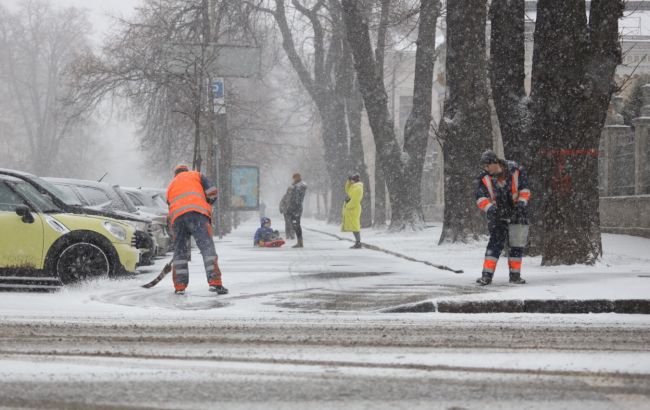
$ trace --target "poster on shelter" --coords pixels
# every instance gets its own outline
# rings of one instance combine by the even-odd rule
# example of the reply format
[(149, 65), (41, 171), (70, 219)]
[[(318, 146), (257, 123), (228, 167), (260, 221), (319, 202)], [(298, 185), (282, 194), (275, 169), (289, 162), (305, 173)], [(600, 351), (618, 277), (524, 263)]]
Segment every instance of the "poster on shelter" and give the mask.
[(235, 210), (259, 210), (259, 168), (252, 166), (233, 166), (231, 170), (231, 190), (232, 194), (231, 199), (231, 208)]

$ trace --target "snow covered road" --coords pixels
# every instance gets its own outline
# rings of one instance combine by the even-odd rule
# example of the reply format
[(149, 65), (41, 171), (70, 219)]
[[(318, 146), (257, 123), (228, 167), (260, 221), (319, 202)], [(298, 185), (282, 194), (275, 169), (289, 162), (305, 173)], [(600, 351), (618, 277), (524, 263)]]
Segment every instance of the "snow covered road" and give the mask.
[(149, 324), (136, 320), (126, 320), (120, 327), (104, 320), (4, 320), (0, 342), (0, 403), (9, 407), (46, 408), (189, 408), (303, 408), (308, 405), (324, 408), (454, 408), (643, 408), (650, 398), (650, 326), (642, 321), (622, 327), (613, 316), (590, 323), (582, 317), (569, 317), (560, 322), (537, 316), (526, 320), (508, 315), (497, 315), (486, 321), (465, 316), (405, 319), (389, 316), (381, 320), (373, 316), (317, 317), (296, 314), (286, 319), (216, 318), (212, 320), (164, 320)]

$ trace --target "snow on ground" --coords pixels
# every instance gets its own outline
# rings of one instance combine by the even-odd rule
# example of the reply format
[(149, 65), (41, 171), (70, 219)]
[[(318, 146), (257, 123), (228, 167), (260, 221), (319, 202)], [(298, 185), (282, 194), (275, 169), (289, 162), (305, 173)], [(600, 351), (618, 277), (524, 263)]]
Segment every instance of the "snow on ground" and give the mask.
[(295, 347), (290, 351), (271, 354), (273, 361), (286, 363), (263, 363), (269, 356), (269, 352), (258, 353), (250, 350), (245, 358), (252, 363), (246, 363), (236, 358), (231, 361), (214, 361), (184, 358), (180, 355), (169, 364), (170, 359), (140, 358), (123, 358), (119, 360), (85, 356), (61, 357), (35, 358), (28, 355), (15, 354), (10, 357), (1, 357), (0, 381), (21, 382), (48, 381), (55, 377), (59, 379), (64, 378), (69, 381), (97, 382), (114, 380), (122, 378), (147, 380), (166, 379), (200, 380), (206, 371), (214, 369), (224, 371), (247, 368), (251, 371), (285, 371), (289, 373), (321, 373), (321, 369), (308, 362), (347, 363), (338, 372), (344, 371), (354, 374), (377, 374), (377, 369), (364, 369), (364, 364), (372, 363), (374, 367), (386, 366), (382, 371), (383, 375), (420, 377), (414, 373), (418, 369), (408, 369), (408, 374), (398, 367), (416, 366), (427, 367), (502, 370), (513, 370), (537, 372), (573, 372), (647, 374), (650, 369), (650, 352), (561, 352), (544, 350), (515, 352), (508, 350), (438, 350), (432, 355), (429, 348), (418, 353), (397, 353), (394, 348), (388, 353), (381, 349), (377, 352), (339, 351), (335, 349), (307, 349), (309, 354), (297, 351)]
[[(541, 266), (541, 257), (523, 258), (522, 276), (529, 282), (523, 286), (508, 285), (508, 275), (507, 258), (503, 257), (499, 261), (493, 285), (487, 288), (488, 292), (480, 292), (469, 295), (458, 295), (446, 299), (480, 300), (491, 299), (645, 299), (650, 297), (650, 239), (624, 235), (602, 234), (604, 253), (602, 260), (593, 266), (582, 265), (570, 266)], [(384, 229), (371, 229), (362, 232), (362, 241), (374, 245), (423, 260), (457, 269), (463, 269), (465, 273), (456, 277), (452, 280), (457, 284), (471, 285), (480, 275), (488, 236), (479, 241), (466, 244), (437, 244), (442, 226), (434, 223), (421, 232), (391, 233)], [(351, 234), (342, 233), (334, 226), (319, 222), (314, 228), (344, 237), (352, 237)]]
[[(486, 239), (475, 243), (437, 246), (440, 226), (432, 226), (421, 232), (391, 233), (381, 230), (365, 230), (362, 234), (363, 241), (425, 260), (463, 270), (464, 274), (456, 274), (368, 249), (350, 250), (351, 243), (311, 231), (305, 231), (305, 249), (291, 249), (290, 245), (277, 249), (254, 248), (251, 244), (256, 222), (250, 221), (216, 244), (226, 285), (232, 292), (227, 296), (209, 294), (199, 254), (194, 250), (190, 271), (190, 283), (186, 296), (174, 295), (170, 275), (152, 290), (139, 287), (158, 274), (166, 259), (159, 260), (155, 266), (142, 268), (140, 276), (124, 280), (101, 280), (72, 287), (53, 293), (3, 292), (0, 296), (0, 315), (9, 318), (86, 318), (110, 321), (143, 318), (157, 319), (219, 317), (284, 317), (289, 314), (307, 316), (329, 314), (370, 316), (386, 319), (399, 317), (376, 313), (383, 308), (432, 299), (535, 299), (648, 298), (650, 290), (650, 240), (622, 235), (603, 235), (605, 254), (603, 261), (594, 266), (540, 267), (540, 258), (525, 258), (523, 275), (530, 283), (520, 286), (507, 284), (507, 263), (500, 262), (493, 286), (479, 287), (474, 282), (480, 272)], [(600, 317), (596, 321), (629, 320), (647, 323), (650, 319), (628, 315), (588, 315)], [(306, 219), (304, 226), (342, 235), (337, 227)], [(583, 321), (578, 315), (554, 320)], [(455, 320), (462, 320), (462, 316), (453, 316)], [(450, 317), (438, 314), (439, 319)]]

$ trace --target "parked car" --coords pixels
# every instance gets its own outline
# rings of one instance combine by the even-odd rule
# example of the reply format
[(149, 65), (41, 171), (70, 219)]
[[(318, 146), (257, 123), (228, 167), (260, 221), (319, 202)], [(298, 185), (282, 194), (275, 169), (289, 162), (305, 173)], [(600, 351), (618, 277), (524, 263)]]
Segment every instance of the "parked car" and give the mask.
[(0, 175), (6, 175), (15, 177), (29, 183), (43, 195), (47, 196), (55, 205), (66, 213), (101, 216), (124, 221), (132, 226), (136, 229), (135, 236), (135, 243), (137, 248), (141, 250), (142, 256), (139, 265), (152, 265), (155, 254), (155, 244), (152, 236), (149, 232), (151, 230), (151, 221), (136, 215), (131, 215), (127, 213), (119, 213), (104, 209), (95, 209), (91, 207), (85, 207), (76, 195), (60, 189), (42, 178), (22, 171), (6, 169), (0, 169)]
[(22, 179), (6, 175), (0, 175), (0, 287), (37, 286), (46, 287), (54, 282), (66, 284), (101, 276), (114, 277), (125, 273), (134, 272), (140, 257), (140, 252), (135, 245), (135, 229), (126, 223), (106, 217), (65, 213), (50, 197), (39, 192), (34, 186)]
[(166, 200), (166, 194), (165, 190), (154, 188), (145, 188), (121, 187), (123, 191), (140, 211), (151, 213), (165, 218), (167, 222), (166, 228), (170, 238), (169, 250), (173, 252), (172, 231), (171, 222), (169, 218), (169, 207)]
[[(150, 218), (154, 223), (154, 229), (157, 233), (156, 238), (158, 245), (159, 255), (164, 255), (168, 252), (173, 251), (173, 243), (171, 231), (168, 218), (168, 207), (165, 200), (157, 194), (150, 199), (153, 201), (153, 206), (138, 206), (134, 200), (135, 198), (131, 196), (127, 190), (123, 186), (114, 185), (114, 188), (123, 199), (125, 203), (128, 203), (130, 207), (135, 207), (140, 215)], [(148, 200), (145, 196), (144, 201)]]
[(154, 239), (155, 247), (151, 258), (157, 255), (163, 255), (170, 250), (171, 244), (171, 239), (167, 230), (167, 226), (166, 217), (141, 211), (133, 204), (127, 195), (123, 192), (119, 186), (95, 181), (73, 179), (57, 178), (43, 178), (61, 190), (66, 191), (71, 195), (75, 195), (78, 199), (86, 208), (104, 210), (108, 210), (124, 216), (132, 216), (144, 218), (152, 223), (148, 231)]
[(129, 197), (133, 203), (139, 210), (164, 216), (168, 215), (168, 206), (164, 194), (161, 194), (160, 190), (152, 188), (142, 188), (122, 187), (122, 189)]

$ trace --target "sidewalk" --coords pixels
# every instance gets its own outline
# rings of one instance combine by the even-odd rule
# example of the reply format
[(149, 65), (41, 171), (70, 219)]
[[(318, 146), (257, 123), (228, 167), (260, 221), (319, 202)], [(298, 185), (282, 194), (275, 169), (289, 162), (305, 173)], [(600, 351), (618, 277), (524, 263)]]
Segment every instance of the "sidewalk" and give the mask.
[[(485, 287), (476, 287), (482, 291), (433, 298), (417, 303), (386, 309), (392, 312), (436, 311), (473, 313), (478, 312), (586, 313), (593, 312), (650, 313), (650, 239), (621, 235), (603, 234), (604, 257), (596, 265), (558, 266), (548, 267), (540, 266), (541, 257), (525, 258), (521, 275), (529, 282), (524, 285), (509, 285), (506, 259), (502, 257), (496, 272), (493, 285)], [(463, 275), (430, 268), (441, 276), (434, 280), (442, 284), (454, 284), (472, 287), (481, 270), (487, 237), (480, 241), (467, 244), (451, 244), (437, 245), (442, 226), (433, 224), (420, 232), (391, 233), (386, 230), (371, 229), (362, 231), (362, 241), (367, 244), (401, 254), (415, 259), (464, 271)], [(337, 227), (318, 221), (306, 221), (305, 226), (343, 238), (352, 238), (350, 233), (341, 233)]]
[[(271, 317), (285, 319), (290, 314), (308, 317), (345, 314), (378, 316), (385, 320), (388, 312), (431, 312), (468, 313), (491, 312), (580, 313), (595, 312), (650, 313), (650, 240), (620, 235), (603, 235), (606, 256), (596, 266), (540, 267), (540, 258), (525, 258), (523, 271), (527, 285), (509, 285), (506, 265), (501, 260), (492, 286), (480, 287), (475, 282), (482, 265), (485, 240), (469, 244), (437, 245), (440, 227), (430, 227), (421, 232), (392, 234), (382, 230), (362, 231), (362, 241), (397, 253), (401, 256), (370, 249), (349, 249), (352, 243), (332, 236), (351, 238), (352, 234), (341, 234), (337, 226), (330, 226), (316, 220), (305, 220), (305, 249), (292, 249), (293, 241), (281, 248), (254, 248), (251, 241), (258, 222), (251, 219), (216, 244), (225, 285), (231, 294), (216, 296), (208, 291), (202, 260), (197, 250), (193, 250), (187, 294), (181, 297), (174, 295), (171, 274), (154, 288), (145, 289), (140, 286), (154, 278), (170, 257), (158, 260), (155, 266), (142, 268), (139, 276), (123, 280), (99, 280), (68, 287), (49, 293), (4, 292), (0, 298), (0, 314), (9, 317), (41, 317), (45, 311), (51, 317), (69, 318), (76, 317), (119, 319), (134, 317), (152, 320), (224, 317)], [(465, 272), (460, 274), (436, 268), (423, 262), (442, 265)]]

